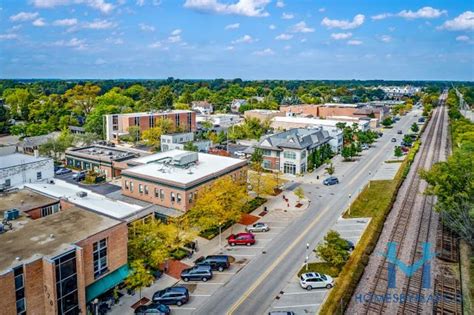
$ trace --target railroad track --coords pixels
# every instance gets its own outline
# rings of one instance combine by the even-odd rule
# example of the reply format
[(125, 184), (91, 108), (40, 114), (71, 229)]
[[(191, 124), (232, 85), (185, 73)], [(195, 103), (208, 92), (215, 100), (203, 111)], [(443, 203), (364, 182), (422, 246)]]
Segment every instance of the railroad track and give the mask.
[[(407, 196), (403, 199), (400, 211), (397, 216), (395, 225), (390, 235), (389, 240), (398, 244), (396, 251), (397, 257), (402, 247), (403, 241), (412, 217), (416, 198), (419, 193), (421, 179), (418, 174), (414, 174), (409, 180), (409, 186)], [(431, 164), (432, 160), (428, 162), (428, 157), (430, 150), (430, 146), (433, 141), (433, 137), (436, 137), (435, 142), (441, 141), (442, 129), (439, 125), (443, 124), (444, 107), (436, 110), (433, 118), (429, 123), (425, 142), (421, 147), (420, 158), (416, 160), (412, 166), (417, 170), (428, 163)], [(387, 296), (388, 290), (388, 262), (386, 257), (384, 257), (381, 264), (378, 266), (371, 292), (376, 296)], [(365, 304), (365, 314), (383, 314), (387, 307), (385, 298), (371, 298)], [(426, 196), (423, 200), (423, 213), (431, 211), (424, 211), (429, 207), (431, 210), (431, 206), (427, 202)], [(428, 231), (420, 231), (419, 235), (425, 235), (430, 232), (428, 227)], [(414, 280), (413, 285), (416, 285)]]

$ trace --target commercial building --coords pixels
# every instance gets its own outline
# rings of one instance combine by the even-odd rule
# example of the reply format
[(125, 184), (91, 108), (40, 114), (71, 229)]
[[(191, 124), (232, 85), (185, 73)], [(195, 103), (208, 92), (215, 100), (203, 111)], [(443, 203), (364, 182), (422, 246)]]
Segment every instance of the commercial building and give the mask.
[(239, 115), (231, 114), (215, 114), (213, 115), (201, 115), (197, 116), (197, 122), (199, 126), (200, 124), (202, 128), (202, 122), (208, 121), (211, 122), (214, 128), (228, 128), (234, 125), (238, 124), (243, 120)]
[(122, 194), (126, 196), (152, 203), (166, 208), (178, 210), (184, 212), (190, 209), (193, 205), (200, 188), (223, 176), (230, 176), (236, 181), (247, 181), (247, 161), (216, 155), (178, 150), (172, 150), (140, 158), (129, 162), (132, 167), (122, 172)]
[(244, 112), (244, 117), (248, 119), (253, 118), (255, 118), (263, 122), (264, 121), (268, 121), (275, 117), (281, 116), (285, 116), (285, 113), (278, 110), (255, 109), (254, 109), (253, 110), (249, 110)]
[(133, 113), (104, 115), (104, 132), (106, 140), (117, 142), (119, 141), (120, 136), (128, 135), (128, 129), (132, 126), (137, 126), (141, 132), (142, 132), (157, 125), (157, 121), (161, 119), (170, 119), (174, 126), (185, 132), (194, 132), (196, 129), (196, 112), (189, 110), (168, 110), (170, 111)]
[(25, 188), (26, 189), (17, 190), (10, 192), (0, 197), (0, 218), (4, 219), (4, 212), (15, 209), (19, 211), (29, 218), (34, 219), (38, 219), (59, 212), (61, 209), (61, 205), (58, 199), (49, 197), (45, 195), (37, 193), (29, 189)]
[(128, 232), (126, 223), (112, 218), (73, 206), (53, 214), (34, 220), (23, 215), (11, 222), (13, 227), (0, 235), (0, 290), (2, 294), (0, 301), (1, 313), (6, 315), (25, 314), (87, 314), (87, 303), (120, 283), (128, 275), (127, 256), (127, 246)]
[(280, 110), (286, 113), (286, 116), (302, 116), (318, 118), (331, 119), (331, 117), (347, 117), (364, 118), (364, 117), (377, 119), (379, 121), (383, 120), (388, 113), (388, 109), (370, 106), (361, 103), (355, 104), (333, 103), (325, 103), (327, 104), (315, 105), (299, 105), (281, 106)]
[(177, 149), (183, 150), (186, 143), (191, 143), (197, 147), (198, 152), (208, 152), (211, 145), (211, 141), (207, 140), (198, 141), (194, 141), (194, 133), (190, 132), (191, 133), (182, 133), (161, 135), (160, 145), (161, 143), (161, 151), (167, 151)]
[(261, 149), (263, 154), (263, 162), (262, 166), (266, 169), (271, 170), (280, 171), (284, 173), (293, 175), (305, 173), (308, 168), (308, 156), (315, 150), (330, 142), (331, 138), (328, 133), (320, 128), (316, 129), (311, 129), (295, 128), (283, 132), (263, 137), (256, 147)]
[(322, 119), (293, 116), (287, 116), (285, 117), (276, 117), (272, 119), (271, 123), (271, 127), (277, 129), (287, 130), (293, 128), (319, 127), (321, 127), (324, 129), (329, 128), (337, 128), (337, 124), (340, 123), (357, 123), (361, 131), (365, 131), (369, 130), (370, 126), (370, 120), (363, 120), (359, 119), (353, 120), (353, 118), (348, 118), (335, 120), (331, 119)]
[(192, 110), (204, 115), (209, 115), (213, 113), (213, 104), (210, 103), (206, 101), (193, 101), (191, 104), (191, 108)]
[(23, 138), (23, 140), (19, 143), (18, 147), (18, 151), (21, 153), (33, 155), (35, 151), (39, 150), (40, 146), (46, 143), (50, 140), (57, 138), (60, 134), (60, 132), (54, 132), (44, 135), (28, 137)]
[(121, 149), (113, 147), (98, 145), (89, 145), (91, 146), (77, 148), (73, 148), (66, 150), (65, 157), (67, 166), (70, 167), (83, 170), (92, 170), (104, 174), (108, 180), (109, 179), (119, 176), (123, 169), (127, 168), (126, 161), (141, 156), (135, 151), (130, 151), (125, 149)]
[(0, 155), (0, 190), (4, 190), (16, 187), (28, 183), (32, 183), (40, 181), (46, 181), (54, 177), (54, 161), (50, 158), (42, 157), (37, 154), (33, 156), (19, 153), (12, 153), (10, 154)]

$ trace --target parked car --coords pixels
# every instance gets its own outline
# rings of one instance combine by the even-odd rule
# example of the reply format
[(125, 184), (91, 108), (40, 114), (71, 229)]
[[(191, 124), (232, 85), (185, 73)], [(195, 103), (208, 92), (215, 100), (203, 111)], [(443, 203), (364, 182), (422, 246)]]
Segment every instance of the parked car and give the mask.
[(153, 304), (146, 305), (142, 305), (136, 308), (134, 313), (138, 315), (154, 314), (163, 315), (167, 315), (171, 312), (170, 308), (166, 305), (158, 303), (151, 303)]
[(412, 147), (412, 143), (403, 141), (401, 142), (401, 146), (406, 147)]
[(228, 239), (228, 243), (230, 246), (241, 245), (245, 245), (250, 246), (254, 244), (256, 242), (254, 234), (250, 233), (240, 233), (236, 234), (231, 234)]
[(182, 286), (175, 286), (173, 287), (169, 287), (165, 289), (158, 291), (153, 294), (152, 300), (154, 303), (158, 303), (168, 305), (174, 305), (181, 306), (189, 301), (189, 292), (187, 288)]
[(332, 185), (339, 184), (339, 181), (337, 177), (332, 176), (327, 178), (323, 181), (323, 184), (327, 186)]
[(209, 255), (211, 256), (202, 257), (198, 258), (195, 262), (195, 264), (199, 266), (203, 265), (210, 266), (212, 270), (217, 270), (221, 272), (230, 267), (230, 261), (229, 256), (225, 255)]
[(72, 179), (76, 181), (81, 181), (85, 179), (86, 175), (86, 171), (81, 171), (77, 173), (75, 173), (72, 177)]
[(260, 222), (258, 222), (254, 224), (245, 228), (247, 232), (267, 232), (271, 229), (269, 227), (266, 223)]
[(362, 144), (361, 146), (362, 150), (368, 150), (369, 148), (370, 147), (366, 144)]
[(396, 138), (392, 138), (391, 141), (392, 142), (397, 142), (397, 139)]
[(200, 281), (198, 280), (205, 282), (209, 280), (213, 277), (212, 269), (210, 265), (197, 265), (195, 266), (190, 268), (184, 269), (181, 273), (181, 279), (186, 282), (193, 280)]
[(60, 175), (67, 174), (73, 171), (69, 170), (71, 169), (63, 168), (58, 168), (55, 172), (56, 175)]
[(419, 123), (421, 123), (425, 122), (425, 118), (424, 117), (420, 117), (418, 120)]
[(383, 136), (383, 132), (379, 132), (377, 133), (379, 137), (382, 137)]
[(353, 251), (355, 248), (355, 246), (353, 242), (349, 240), (345, 240), (346, 242), (345, 249), (348, 251)]
[(314, 288), (325, 288), (329, 289), (333, 287), (334, 286), (334, 282), (333, 278), (328, 275), (321, 274), (312, 272), (313, 273), (305, 273), (300, 276), (300, 283), (301, 287), (308, 290), (312, 290)]
[(269, 315), (294, 315), (296, 314), (292, 311), (272, 311), (267, 314)]
[(397, 133), (398, 134), (403, 134), (403, 131), (402, 130), (398, 130)]

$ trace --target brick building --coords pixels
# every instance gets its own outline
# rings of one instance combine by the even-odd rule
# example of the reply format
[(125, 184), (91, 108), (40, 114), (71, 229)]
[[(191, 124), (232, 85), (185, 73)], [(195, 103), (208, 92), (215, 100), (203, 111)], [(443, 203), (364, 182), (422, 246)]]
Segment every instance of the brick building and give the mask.
[(201, 187), (223, 176), (230, 176), (237, 181), (247, 181), (247, 161), (222, 156), (178, 150), (171, 150), (133, 160), (128, 163), (132, 167), (122, 172), (122, 194), (126, 196), (149, 202), (160, 206), (185, 212), (191, 208)]
[(133, 113), (104, 115), (104, 132), (106, 140), (117, 142), (122, 135), (128, 135), (128, 128), (132, 126), (138, 126), (141, 132), (153, 127), (156, 126), (158, 120), (163, 119), (170, 119), (175, 127), (180, 128), (182, 132), (192, 132), (196, 131), (196, 112), (188, 110), (169, 110), (171, 111)]
[(61, 205), (59, 200), (35, 192), (26, 188), (21, 190), (8, 193), (0, 198), (0, 218), (4, 218), (3, 213), (8, 210), (17, 209), (24, 213), (28, 217), (32, 219), (38, 219), (59, 212), (61, 209)]
[(13, 229), (0, 234), (0, 291), (2, 295), (0, 302), (1, 313), (5, 315), (26, 314), (87, 314), (86, 304), (98, 296), (121, 282), (128, 273), (127, 260), (127, 241), (128, 235), (126, 222), (95, 213), (69, 204), (64, 210), (33, 221), (24, 215), (13, 221)]

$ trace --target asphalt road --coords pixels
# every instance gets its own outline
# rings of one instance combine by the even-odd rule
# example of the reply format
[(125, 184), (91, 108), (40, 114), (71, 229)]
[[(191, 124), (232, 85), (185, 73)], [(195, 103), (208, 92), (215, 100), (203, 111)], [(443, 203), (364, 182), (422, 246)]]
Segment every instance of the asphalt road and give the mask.
[[(374, 173), (385, 161), (393, 156), (393, 149), (395, 145), (399, 145), (403, 135), (397, 135), (397, 131), (401, 129), (406, 133), (413, 122), (417, 120), (412, 111), (395, 124), (393, 129), (386, 129), (383, 135), (370, 150), (349, 168), (340, 184), (319, 189), (318, 193), (306, 194), (311, 200), (311, 205), (304, 214), (287, 227), (283, 232), (266, 247), (265, 254), (260, 254), (196, 310), (194, 314), (264, 314), (278, 293), (296, 273), (303, 264), (307, 243), (313, 248), (322, 239), (329, 229), (333, 226), (350, 202), (349, 195), (356, 196), (359, 190), (363, 188), (374, 175)], [(306, 192), (316, 192), (314, 185), (308, 184), (301, 184)], [(392, 137), (398, 138), (397, 144), (390, 141)]]

